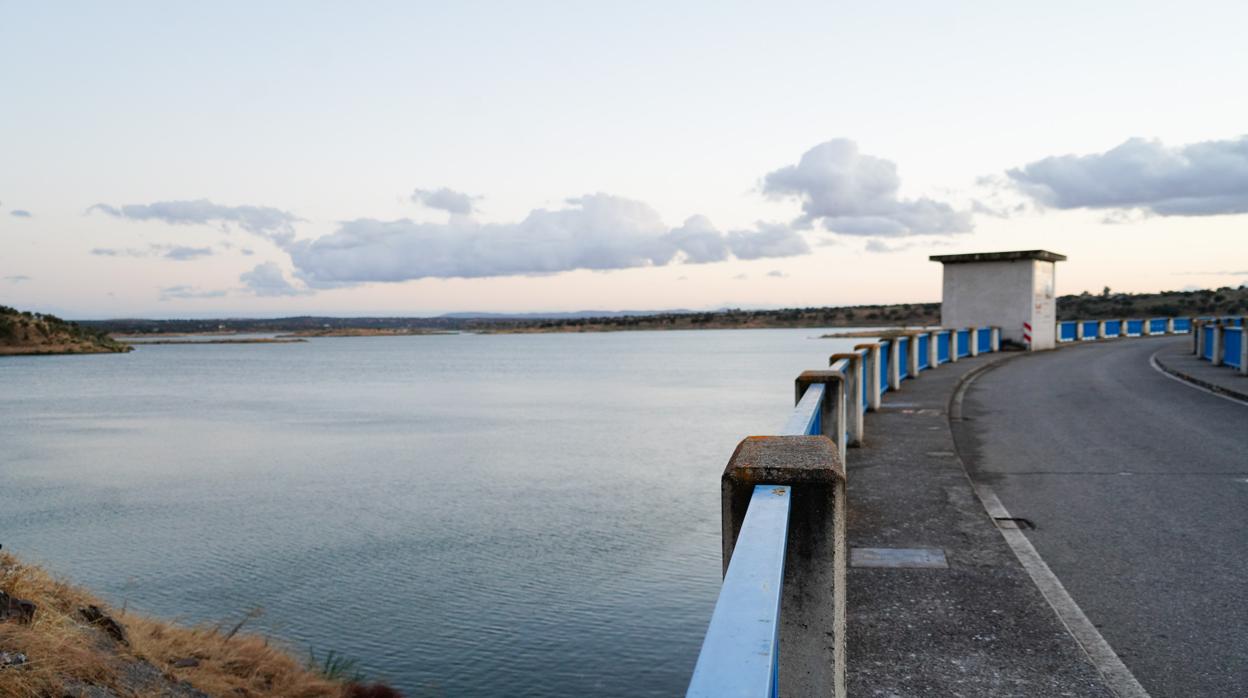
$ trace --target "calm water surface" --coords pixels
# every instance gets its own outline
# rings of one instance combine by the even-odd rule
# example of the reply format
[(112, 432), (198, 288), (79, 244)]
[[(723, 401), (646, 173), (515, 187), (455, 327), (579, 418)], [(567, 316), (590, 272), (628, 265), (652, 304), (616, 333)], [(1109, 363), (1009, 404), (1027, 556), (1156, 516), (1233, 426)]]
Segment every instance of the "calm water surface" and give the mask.
[(684, 691), (720, 582), (718, 477), (737, 442), (746, 434), (775, 432), (791, 407), (793, 378), (860, 340), (818, 340), (814, 329), (316, 339), (300, 344), (141, 347), (130, 355), (2, 358), (0, 366), (0, 544), (135, 609), (194, 622), (236, 622), (250, 607), (264, 607), (254, 628), (322, 653), (330, 649), (358, 660), (367, 675), (390, 680), (413, 696), (502, 696), (673, 695)]

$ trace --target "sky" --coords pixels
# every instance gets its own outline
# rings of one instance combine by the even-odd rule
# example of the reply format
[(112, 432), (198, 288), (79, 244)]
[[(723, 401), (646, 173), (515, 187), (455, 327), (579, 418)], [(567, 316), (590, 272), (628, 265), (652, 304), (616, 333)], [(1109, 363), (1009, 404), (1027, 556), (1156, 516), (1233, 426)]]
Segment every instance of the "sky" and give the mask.
[(0, 2), (0, 303), (74, 318), (345, 315), (799, 306), (937, 301), (941, 270), (929, 254), (1046, 248), (1069, 256), (1057, 270), (1058, 293), (1210, 288), (1248, 283), (1248, 48), (1246, 3), (882, 3), (586, 2), (310, 3)]

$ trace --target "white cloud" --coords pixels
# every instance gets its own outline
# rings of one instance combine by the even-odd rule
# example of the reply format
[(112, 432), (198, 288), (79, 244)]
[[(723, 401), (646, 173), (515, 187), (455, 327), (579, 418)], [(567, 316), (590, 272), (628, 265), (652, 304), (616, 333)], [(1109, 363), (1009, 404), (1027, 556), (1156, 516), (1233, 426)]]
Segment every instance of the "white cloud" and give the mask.
[(479, 198), (444, 187), (434, 190), (416, 189), (410, 197), (412, 201), (430, 208), (440, 210), (459, 215), (471, 215), (475, 209), (474, 201)]
[(258, 265), (251, 270), (240, 275), (240, 279), (252, 294), (269, 297), (280, 296), (306, 295), (310, 292), (299, 288), (291, 284), (286, 278), (280, 267), (275, 262), (265, 262)]
[(15, 209), (10, 211), (10, 215), (14, 217), (25, 218), (30, 218), (33, 216), (29, 211), (21, 209)]
[(801, 202), (803, 214), (794, 224), (805, 228), (818, 223), (831, 232), (849, 235), (876, 236), (941, 235), (969, 232), (972, 228), (970, 211), (956, 211), (950, 204), (928, 198), (904, 199), (899, 197), (900, 180), (895, 163), (891, 161), (860, 153), (855, 142), (847, 139), (837, 139), (817, 145), (804, 153), (798, 163), (771, 172), (764, 177), (763, 192), (774, 198), (795, 198)]
[(774, 270), (767, 272), (767, 277), (782, 278), (786, 278), (790, 275), (780, 270)]
[(32, 280), (30, 276), (24, 275), (11, 275), (3, 277), (5, 281), (15, 284)]
[(187, 261), (214, 254), (210, 247), (196, 247), (169, 245), (152, 244), (145, 248), (94, 248), (90, 250), (90, 254), (98, 256), (121, 257), (132, 257), (139, 258), (157, 256), (176, 261)]
[(89, 207), (87, 211), (99, 211), (116, 217), (139, 221), (156, 220), (175, 225), (219, 224), (224, 227), (233, 224), (246, 231), (269, 239), (280, 245), (289, 243), (294, 237), (293, 224), (300, 220), (291, 213), (270, 207), (245, 205), (239, 206), (227, 206), (216, 204), (206, 199), (165, 201), (148, 204), (130, 204), (117, 207), (102, 203)]
[(1006, 173), (1017, 189), (1041, 205), (1059, 209), (1138, 209), (1160, 216), (1192, 216), (1248, 213), (1248, 135), (1234, 140), (1210, 141), (1169, 148), (1157, 140), (1133, 138), (1104, 153), (1079, 156), (1069, 155), (1050, 157), (1010, 170)]
[(756, 229), (720, 233), (704, 217), (694, 216), (677, 229), (669, 229), (653, 209), (641, 202), (599, 193), (568, 200), (569, 207), (557, 210), (535, 209), (517, 223), (481, 223), (466, 217), (455, 216), (445, 223), (419, 223), (406, 219), (383, 221), (365, 218), (341, 223), (337, 231), (316, 239), (293, 242), (287, 249), (300, 277), (315, 287), (378, 281), (392, 282), (423, 278), (467, 278), (547, 274), (579, 269), (608, 270), (665, 265), (678, 261), (693, 263), (720, 261), (732, 254), (743, 260), (808, 254), (810, 249), (800, 234), (783, 225), (760, 224)]

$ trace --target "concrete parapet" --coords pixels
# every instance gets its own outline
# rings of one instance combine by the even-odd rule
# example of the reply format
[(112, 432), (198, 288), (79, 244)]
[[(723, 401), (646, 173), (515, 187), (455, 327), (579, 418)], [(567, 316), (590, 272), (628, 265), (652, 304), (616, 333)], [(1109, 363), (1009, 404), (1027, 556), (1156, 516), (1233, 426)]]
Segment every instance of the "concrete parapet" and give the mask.
[(913, 379), (919, 375), (920, 371), (920, 365), (918, 353), (918, 348), (919, 344), (918, 339), (921, 333), (912, 332), (905, 335), (908, 337), (907, 368), (909, 377)]
[(880, 359), (881, 345), (876, 343), (855, 344), (854, 350), (867, 350), (867, 355), (864, 374), (867, 390), (868, 411), (877, 411), (880, 406), (880, 392), (878, 388), (880, 384)]
[(889, 389), (894, 391), (900, 389), (900, 341), (895, 337), (889, 344), (888, 373), (887, 380)]
[(846, 419), (848, 431), (848, 446), (860, 446), (864, 439), (864, 416), (863, 412), (864, 370), (862, 358), (858, 353), (834, 353), (829, 359), (829, 366), (842, 359), (849, 361), (849, 367), (846, 373)]
[(846, 519), (844, 462), (835, 444), (824, 436), (751, 436), (740, 442), (721, 477), (721, 511), (724, 569), (728, 566), (755, 485), (779, 485), (791, 487), (791, 502), (780, 615), (779, 646), (779, 696), (845, 695)]
[(795, 380), (795, 405), (799, 402), (809, 386), (813, 384), (825, 384), (824, 402), (820, 411), (820, 432), (831, 439), (837, 444), (841, 461), (844, 463), (848, 422), (845, 406), (846, 398), (845, 376), (839, 371), (827, 370), (809, 370), (801, 373)]
[(1221, 366), (1223, 362), (1222, 355), (1223, 338), (1225, 330), (1223, 323), (1219, 321), (1215, 321), (1212, 326), (1212, 335), (1211, 362), (1213, 366)]

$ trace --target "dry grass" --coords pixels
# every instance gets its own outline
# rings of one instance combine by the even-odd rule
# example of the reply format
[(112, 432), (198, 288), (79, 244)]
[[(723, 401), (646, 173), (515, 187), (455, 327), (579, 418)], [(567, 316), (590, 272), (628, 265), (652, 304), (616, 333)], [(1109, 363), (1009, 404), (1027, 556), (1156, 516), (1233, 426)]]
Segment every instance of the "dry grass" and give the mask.
[[(12, 621), (0, 621), (0, 651), (25, 653), (29, 661), (25, 665), (0, 669), (0, 696), (63, 696), (66, 684), (81, 683), (109, 688), (121, 696), (159, 695), (159, 688), (136, 688), (125, 668), (145, 660), (165, 675), (169, 687), (183, 681), (212, 696), (228, 696), (308, 698), (344, 696), (345, 684), (329, 679), (304, 664), (289, 651), (261, 637), (240, 633), (231, 637), (214, 627), (183, 627), (131, 613), (120, 615), (83, 589), (54, 578), (38, 566), (24, 565), (9, 553), (0, 553), (0, 589), (12, 596), (34, 602), (39, 607), (33, 622), (26, 626)], [(90, 604), (98, 605), (122, 624), (128, 633), (130, 646), (121, 645), (80, 618), (79, 609)], [(198, 660), (198, 666), (175, 668), (172, 663), (189, 657)]]

